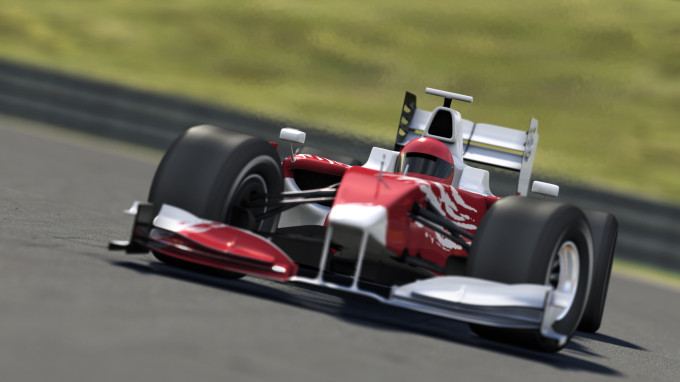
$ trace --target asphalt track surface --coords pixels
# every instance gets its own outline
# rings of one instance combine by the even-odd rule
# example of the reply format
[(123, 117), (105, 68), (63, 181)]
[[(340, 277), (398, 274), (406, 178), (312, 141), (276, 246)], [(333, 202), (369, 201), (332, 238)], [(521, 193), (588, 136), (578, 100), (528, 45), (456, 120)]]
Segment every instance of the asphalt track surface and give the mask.
[(680, 290), (652, 284), (615, 273), (612, 278), (603, 327), (597, 335), (578, 333), (567, 347), (557, 354), (545, 354), (484, 340), (473, 335), (464, 324), (387, 307), (361, 297), (333, 293), (304, 286), (271, 282), (249, 277), (236, 281), (222, 280), (176, 270), (158, 263), (150, 255), (132, 256), (106, 251), (107, 240), (127, 238), (131, 219), (121, 213), (133, 200), (144, 199), (160, 153), (44, 127), (22, 120), (0, 117), (0, 381), (116, 381), (127, 380), (318, 381), (539, 380), (590, 381), (611, 379), (677, 381), (680, 375)]

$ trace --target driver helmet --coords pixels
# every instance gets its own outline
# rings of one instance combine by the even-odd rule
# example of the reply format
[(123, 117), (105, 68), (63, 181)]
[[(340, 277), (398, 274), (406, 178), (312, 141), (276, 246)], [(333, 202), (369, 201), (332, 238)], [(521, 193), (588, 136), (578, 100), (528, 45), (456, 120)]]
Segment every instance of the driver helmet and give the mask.
[(430, 137), (421, 137), (407, 143), (402, 149), (397, 159), (395, 167), (395, 173), (402, 174), (427, 180), (434, 181), (450, 185), (453, 181), (454, 173), (454, 162), (453, 157), (449, 149), (445, 144), (438, 140)]

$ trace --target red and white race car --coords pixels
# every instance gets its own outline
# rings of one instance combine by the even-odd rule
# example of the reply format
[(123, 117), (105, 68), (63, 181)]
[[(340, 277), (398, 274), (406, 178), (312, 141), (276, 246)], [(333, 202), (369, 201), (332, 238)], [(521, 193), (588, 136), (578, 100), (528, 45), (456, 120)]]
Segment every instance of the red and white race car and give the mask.
[[(577, 329), (594, 332), (600, 328), (618, 227), (615, 217), (605, 212), (587, 211), (557, 201), (528, 198), (532, 167), (538, 140), (538, 122), (533, 119), (527, 132), (465, 120), (451, 105), (452, 100), (472, 102), (472, 97), (428, 88), (426, 93), (445, 98), (444, 105), (429, 112), (416, 108), (416, 96), (406, 93), (394, 150), (374, 147), (365, 165), (348, 165), (317, 155), (298, 153), (281, 160), (273, 142), (207, 125), (192, 127), (175, 140), (160, 163), (152, 183), (148, 203), (135, 203), (129, 212), (136, 216), (130, 242), (113, 241), (109, 247), (133, 253), (151, 252), (163, 262), (195, 270), (216, 272), (225, 277), (255, 276), (284, 281), (307, 283), (371, 297), (383, 303), (466, 322), (477, 335), (550, 351), (562, 349)], [(489, 191), (489, 171), (466, 164), (476, 162), (520, 172), (517, 195), (499, 198)], [(289, 143), (304, 143), (306, 133), (285, 127), (279, 137)], [(533, 193), (557, 196), (558, 186), (534, 181)]]

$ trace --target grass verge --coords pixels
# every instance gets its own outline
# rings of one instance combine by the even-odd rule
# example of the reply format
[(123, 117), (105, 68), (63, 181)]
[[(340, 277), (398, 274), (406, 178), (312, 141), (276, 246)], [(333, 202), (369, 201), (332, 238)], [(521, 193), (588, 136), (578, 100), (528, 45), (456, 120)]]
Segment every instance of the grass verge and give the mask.
[(680, 291), (680, 273), (666, 270), (651, 266), (624, 260), (615, 260), (613, 266), (612, 271), (617, 274), (627, 277), (636, 279), (656, 285)]

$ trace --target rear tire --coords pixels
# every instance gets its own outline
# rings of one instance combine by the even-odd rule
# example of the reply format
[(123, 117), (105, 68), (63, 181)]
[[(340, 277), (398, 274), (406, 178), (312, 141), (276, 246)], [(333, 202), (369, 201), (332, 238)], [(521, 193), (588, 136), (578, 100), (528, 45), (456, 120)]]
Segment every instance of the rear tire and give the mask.
[[(496, 202), (485, 215), (476, 233), (468, 260), (468, 274), (473, 277), (511, 284), (526, 283), (550, 285), (566, 295), (570, 302), (551, 327), (553, 331), (571, 338), (577, 327), (583, 314), (590, 287), (592, 252), (591, 232), (583, 212), (574, 206), (560, 203), (512, 196), (504, 198)], [(480, 336), (551, 352), (559, 351), (564, 345), (542, 335), (539, 329), (531, 330), (498, 328), (472, 324), (471, 329)]]
[[(200, 125), (189, 129), (175, 140), (164, 156), (156, 171), (149, 194), (149, 200), (158, 211), (163, 204), (169, 204), (183, 209), (202, 218), (225, 223), (250, 230), (273, 232), (276, 228), (278, 223), (278, 215), (256, 223), (253, 218), (253, 213), (241, 208), (257, 194), (279, 194), (283, 191), (282, 174), (279, 158), (274, 148), (267, 142), (258, 138), (208, 125)], [(154, 256), (160, 260), (169, 264), (201, 271), (206, 271), (205, 267), (154, 252)], [(242, 277), (243, 274), (226, 271), (219, 271), (220, 275), (232, 278)], [(263, 208), (257, 214), (267, 210)]]
[(593, 265), (593, 276), (591, 290), (583, 317), (579, 325), (578, 329), (585, 332), (594, 333), (600, 328), (603, 316), (605, 303), (607, 295), (609, 282), (613, 260), (615, 245), (618, 233), (618, 224), (616, 218), (612, 215), (608, 213), (597, 211), (585, 211), (593, 236), (593, 248), (594, 252)]

